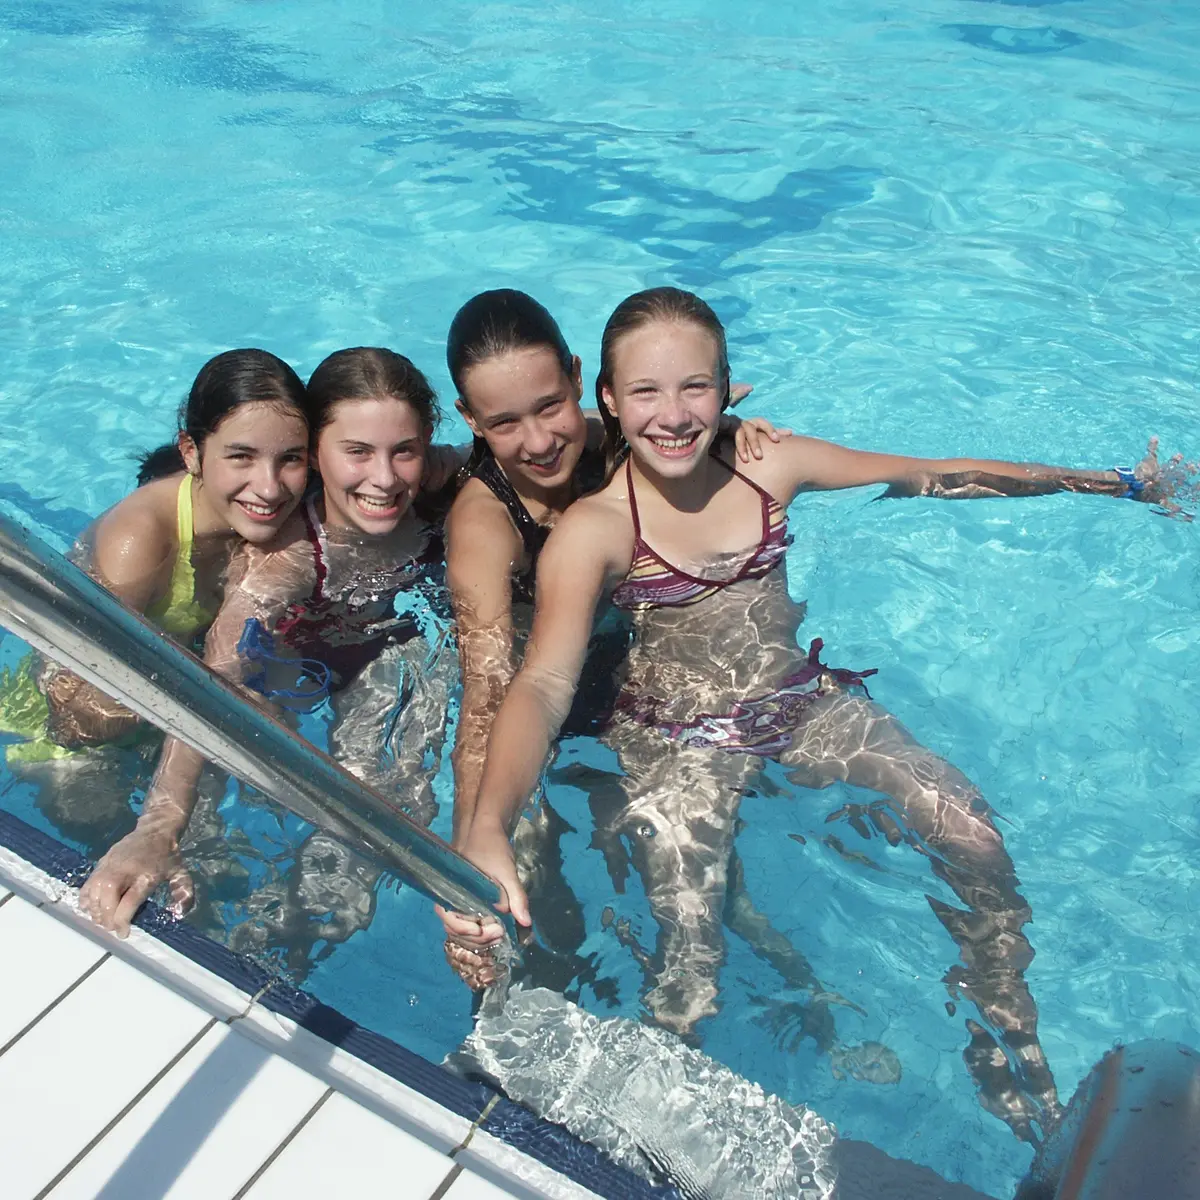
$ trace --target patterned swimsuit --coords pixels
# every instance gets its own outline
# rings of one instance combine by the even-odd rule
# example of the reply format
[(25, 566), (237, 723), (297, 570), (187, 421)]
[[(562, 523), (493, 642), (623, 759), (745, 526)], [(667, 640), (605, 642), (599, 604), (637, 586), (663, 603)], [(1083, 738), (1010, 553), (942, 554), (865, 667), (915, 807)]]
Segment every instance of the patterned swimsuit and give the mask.
[[(796, 727), (811, 704), (835, 685), (865, 687), (862, 681), (876, 671), (855, 672), (826, 666), (819, 660), (823, 642), (814, 638), (803, 666), (787, 675), (770, 694), (737, 702), (724, 714), (702, 714), (683, 722), (665, 718), (660, 700), (627, 690), (618, 698), (617, 712), (639, 724), (656, 729), (669, 739), (691, 746), (773, 757), (789, 746)], [(719, 458), (713, 459), (757, 492), (761, 499), (762, 529), (759, 542), (738, 571), (730, 578), (715, 580), (693, 575), (666, 561), (643, 539), (629, 459), (626, 464), (628, 491), (635, 542), (630, 570), (612, 594), (613, 605), (635, 611), (697, 604), (736, 582), (764, 578), (782, 562), (789, 544), (786, 512), (768, 492)]]
[(336, 687), (345, 686), (391, 642), (403, 642), (422, 632), (411, 614), (396, 614), (396, 596), (429, 578), (430, 569), (444, 560), (441, 536), (432, 533), (421, 555), (375, 570), (351, 570), (332, 590), (329, 586), (330, 553), (325, 530), (310, 496), (302, 510), (314, 559), (316, 583), (310, 598), (291, 605), (275, 629), (280, 641), (293, 653), (322, 662), (333, 672)]

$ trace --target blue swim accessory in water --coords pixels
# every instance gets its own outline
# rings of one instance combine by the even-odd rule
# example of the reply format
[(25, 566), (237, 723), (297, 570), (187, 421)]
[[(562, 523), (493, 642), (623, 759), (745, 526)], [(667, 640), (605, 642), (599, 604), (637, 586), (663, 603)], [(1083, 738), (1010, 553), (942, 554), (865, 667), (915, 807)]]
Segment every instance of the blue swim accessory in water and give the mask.
[(1143, 490), (1146, 482), (1136, 477), (1133, 468), (1114, 465), (1113, 469), (1117, 475), (1119, 480), (1126, 488), (1122, 498), (1136, 498)]
[[(238, 655), (246, 661), (259, 666), (259, 670), (244, 680), (245, 685), (288, 708), (287, 700), (296, 701), (306, 708), (329, 694), (331, 682), (331, 671), (322, 661), (309, 658), (293, 658), (277, 655), (273, 636), (257, 618), (249, 618), (245, 623), (237, 648)], [(268, 684), (266, 668), (272, 664), (278, 664), (301, 672), (295, 687), (273, 688)]]

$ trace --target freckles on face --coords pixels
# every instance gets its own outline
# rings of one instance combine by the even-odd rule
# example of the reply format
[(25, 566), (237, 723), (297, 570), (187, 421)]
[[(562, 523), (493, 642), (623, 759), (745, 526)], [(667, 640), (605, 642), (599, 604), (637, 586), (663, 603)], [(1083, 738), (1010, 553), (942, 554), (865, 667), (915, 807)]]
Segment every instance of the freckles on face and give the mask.
[(401, 399), (389, 398), (339, 401), (334, 407), (330, 421), (319, 432), (317, 444), (317, 465), (323, 484), (327, 524), (355, 528), (371, 534), (384, 534), (394, 529), (418, 492), (424, 467), (428, 433), (414, 407)]
[(662, 459), (692, 459), (710, 445), (720, 419), (724, 380), (717, 343), (707, 330), (690, 322), (653, 321), (622, 336), (614, 349), (611, 400), (624, 435), (635, 453), (645, 454), (662, 466)]

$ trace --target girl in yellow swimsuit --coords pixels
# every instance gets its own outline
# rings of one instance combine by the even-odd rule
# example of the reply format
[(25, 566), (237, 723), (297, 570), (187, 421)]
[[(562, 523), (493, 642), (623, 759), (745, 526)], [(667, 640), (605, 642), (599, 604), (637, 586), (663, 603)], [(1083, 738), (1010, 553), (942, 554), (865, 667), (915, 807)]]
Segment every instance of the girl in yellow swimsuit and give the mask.
[[(304, 712), (329, 699), (329, 750), (341, 764), (376, 787), (398, 796), (411, 816), (427, 824), (436, 812), (431, 783), (453, 680), (453, 654), (443, 654), (437, 610), (443, 548), (435, 519), (438, 492), (453, 483), (466, 451), (430, 444), (438, 416), (435, 393), (409, 359), (384, 348), (358, 347), (334, 352), (318, 366), (307, 386), (315, 483), (290, 521), (271, 540), (242, 544), (231, 563), (223, 601), (205, 637), (204, 660), (215, 672), (285, 707)], [(200, 809), (203, 756), (169, 737), (136, 828), (108, 851), (80, 893), (81, 908), (102, 925), (123, 935), (143, 899), (166, 879), (175, 911), (190, 909), (196, 896), (179, 848), (210, 820), (207, 804)], [(282, 944), (292, 973), (302, 973), (311, 942), (338, 943), (372, 919), (378, 870), (322, 834), (313, 834), (295, 853), (297, 870), (276, 882), (256, 887), (249, 918), (232, 929), (231, 941), (239, 950), (256, 952)]]
[[(304, 385), (287, 363), (262, 350), (246, 349), (224, 352), (203, 365), (181, 409), (177, 439), (146, 456), (138, 473), (139, 488), (97, 519), (72, 552), (72, 558), (132, 609), (143, 613), (169, 636), (190, 646), (206, 630), (219, 606), (223, 575), (232, 550), (243, 542), (263, 543), (275, 535), (298, 505), (308, 479), (308, 417)], [(8, 762), (31, 764), (64, 757), (79, 749), (125, 740), (144, 728), (136, 715), (72, 673), (30, 655), (0, 683), (0, 731), (19, 734), (27, 740), (7, 747)]]

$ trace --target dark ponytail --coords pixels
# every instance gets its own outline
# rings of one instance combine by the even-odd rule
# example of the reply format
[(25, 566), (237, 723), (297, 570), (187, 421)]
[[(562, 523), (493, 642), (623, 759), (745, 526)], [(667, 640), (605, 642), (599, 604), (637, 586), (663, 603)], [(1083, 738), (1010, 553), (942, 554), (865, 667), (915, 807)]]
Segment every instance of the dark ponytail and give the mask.
[[(311, 416), (304, 385), (291, 367), (273, 354), (259, 349), (240, 349), (225, 352), (212, 358), (201, 368), (179, 413), (178, 422), (179, 432), (190, 437), (201, 452), (205, 441), (231, 412), (248, 403), (265, 402), (296, 410), (311, 426)], [(186, 467), (176, 439), (144, 455), (140, 460), (137, 476), (138, 486), (183, 471)]]
[(595, 384), (596, 399), (605, 430), (604, 442), (606, 477), (610, 477), (623, 455), (626, 445), (619, 421), (604, 402), (603, 390), (612, 388), (614, 352), (620, 339), (637, 329), (654, 322), (692, 323), (710, 333), (717, 345), (719, 382), (723, 389), (722, 410), (727, 407), (730, 397), (730, 372), (725, 330), (716, 314), (706, 302), (694, 294), (674, 287), (660, 287), (633, 294), (620, 303), (607, 321), (602, 336), (599, 372)]

